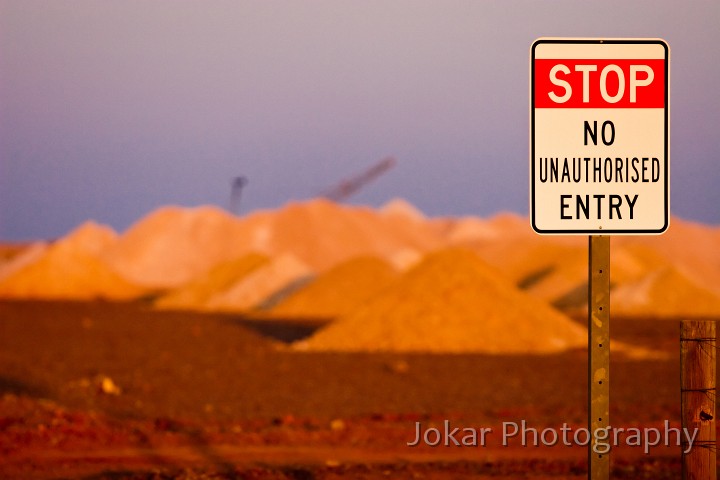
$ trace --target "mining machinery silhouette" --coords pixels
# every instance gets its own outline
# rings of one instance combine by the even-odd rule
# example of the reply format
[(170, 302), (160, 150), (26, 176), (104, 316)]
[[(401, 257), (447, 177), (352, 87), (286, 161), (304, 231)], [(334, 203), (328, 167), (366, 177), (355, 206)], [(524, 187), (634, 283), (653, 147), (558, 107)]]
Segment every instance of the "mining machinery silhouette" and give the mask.
[[(360, 173), (341, 181), (332, 187), (322, 192), (319, 196), (338, 203), (344, 202), (366, 185), (384, 174), (397, 164), (394, 157), (386, 157), (379, 161)], [(244, 188), (248, 183), (247, 177), (241, 176), (237, 176), (232, 180), (231, 187), (230, 203), (229, 208), (231, 213), (239, 215), (241, 206), (242, 192)]]
[(338, 184), (322, 193), (321, 196), (328, 199), (339, 203), (345, 201), (363, 187), (388, 171), (397, 163), (394, 157), (386, 157), (361, 173), (340, 182)]
[(242, 176), (238, 176), (233, 179), (231, 186), (230, 206), (230, 212), (236, 215), (240, 214), (241, 196), (243, 188), (247, 185), (248, 181), (246, 177)]

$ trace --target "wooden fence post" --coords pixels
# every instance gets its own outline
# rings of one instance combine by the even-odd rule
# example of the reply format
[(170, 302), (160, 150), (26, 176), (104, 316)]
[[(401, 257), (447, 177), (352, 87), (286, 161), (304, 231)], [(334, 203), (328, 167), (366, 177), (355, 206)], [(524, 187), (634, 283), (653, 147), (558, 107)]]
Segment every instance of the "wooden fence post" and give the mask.
[(716, 378), (716, 322), (708, 320), (682, 320), (680, 331), (681, 393), (681, 405), (682, 427), (687, 429), (691, 436), (695, 428), (697, 435), (689, 452), (685, 453), (688, 448), (687, 440), (682, 446), (682, 479), (694, 480), (716, 479), (716, 432), (715, 428)]

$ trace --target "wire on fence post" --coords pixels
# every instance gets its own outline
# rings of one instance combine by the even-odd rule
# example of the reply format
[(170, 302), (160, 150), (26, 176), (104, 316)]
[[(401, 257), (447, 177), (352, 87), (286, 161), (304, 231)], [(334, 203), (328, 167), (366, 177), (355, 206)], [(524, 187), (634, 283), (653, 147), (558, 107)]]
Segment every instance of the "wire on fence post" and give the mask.
[(682, 426), (692, 435), (697, 428), (697, 434), (690, 450), (685, 453), (689, 446), (687, 442), (682, 446), (682, 478), (695, 480), (716, 479), (716, 432), (715, 428), (716, 400), (716, 322), (711, 320), (682, 320), (680, 327), (681, 396), (681, 406)]

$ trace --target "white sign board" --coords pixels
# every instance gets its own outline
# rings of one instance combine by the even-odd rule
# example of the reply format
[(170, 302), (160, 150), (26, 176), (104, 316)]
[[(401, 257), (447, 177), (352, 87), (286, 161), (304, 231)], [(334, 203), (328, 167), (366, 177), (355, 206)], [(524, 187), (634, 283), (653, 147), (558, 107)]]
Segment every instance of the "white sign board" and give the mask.
[(668, 228), (669, 221), (669, 48), (664, 41), (656, 39), (564, 39), (540, 38), (531, 47), (530, 116), (530, 213), (533, 230), (541, 234), (661, 234)]

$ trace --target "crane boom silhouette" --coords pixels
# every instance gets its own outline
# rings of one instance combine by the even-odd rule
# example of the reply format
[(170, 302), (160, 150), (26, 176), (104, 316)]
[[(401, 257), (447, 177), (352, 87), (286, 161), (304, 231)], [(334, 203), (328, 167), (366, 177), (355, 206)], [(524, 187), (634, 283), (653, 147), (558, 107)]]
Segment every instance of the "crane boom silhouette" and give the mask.
[(351, 196), (364, 186), (385, 173), (395, 165), (396, 161), (394, 157), (386, 157), (361, 173), (342, 181), (335, 186), (322, 193), (321, 196), (336, 202), (342, 202)]
[[(320, 196), (339, 203), (344, 201), (366, 185), (385, 173), (395, 165), (396, 161), (394, 157), (386, 157), (362, 172), (350, 178), (343, 180), (331, 188), (320, 194)], [(229, 206), (229, 211), (237, 216), (240, 212), (242, 191), (248, 182), (247, 177), (241, 176), (233, 177), (231, 184), (231, 190)]]

